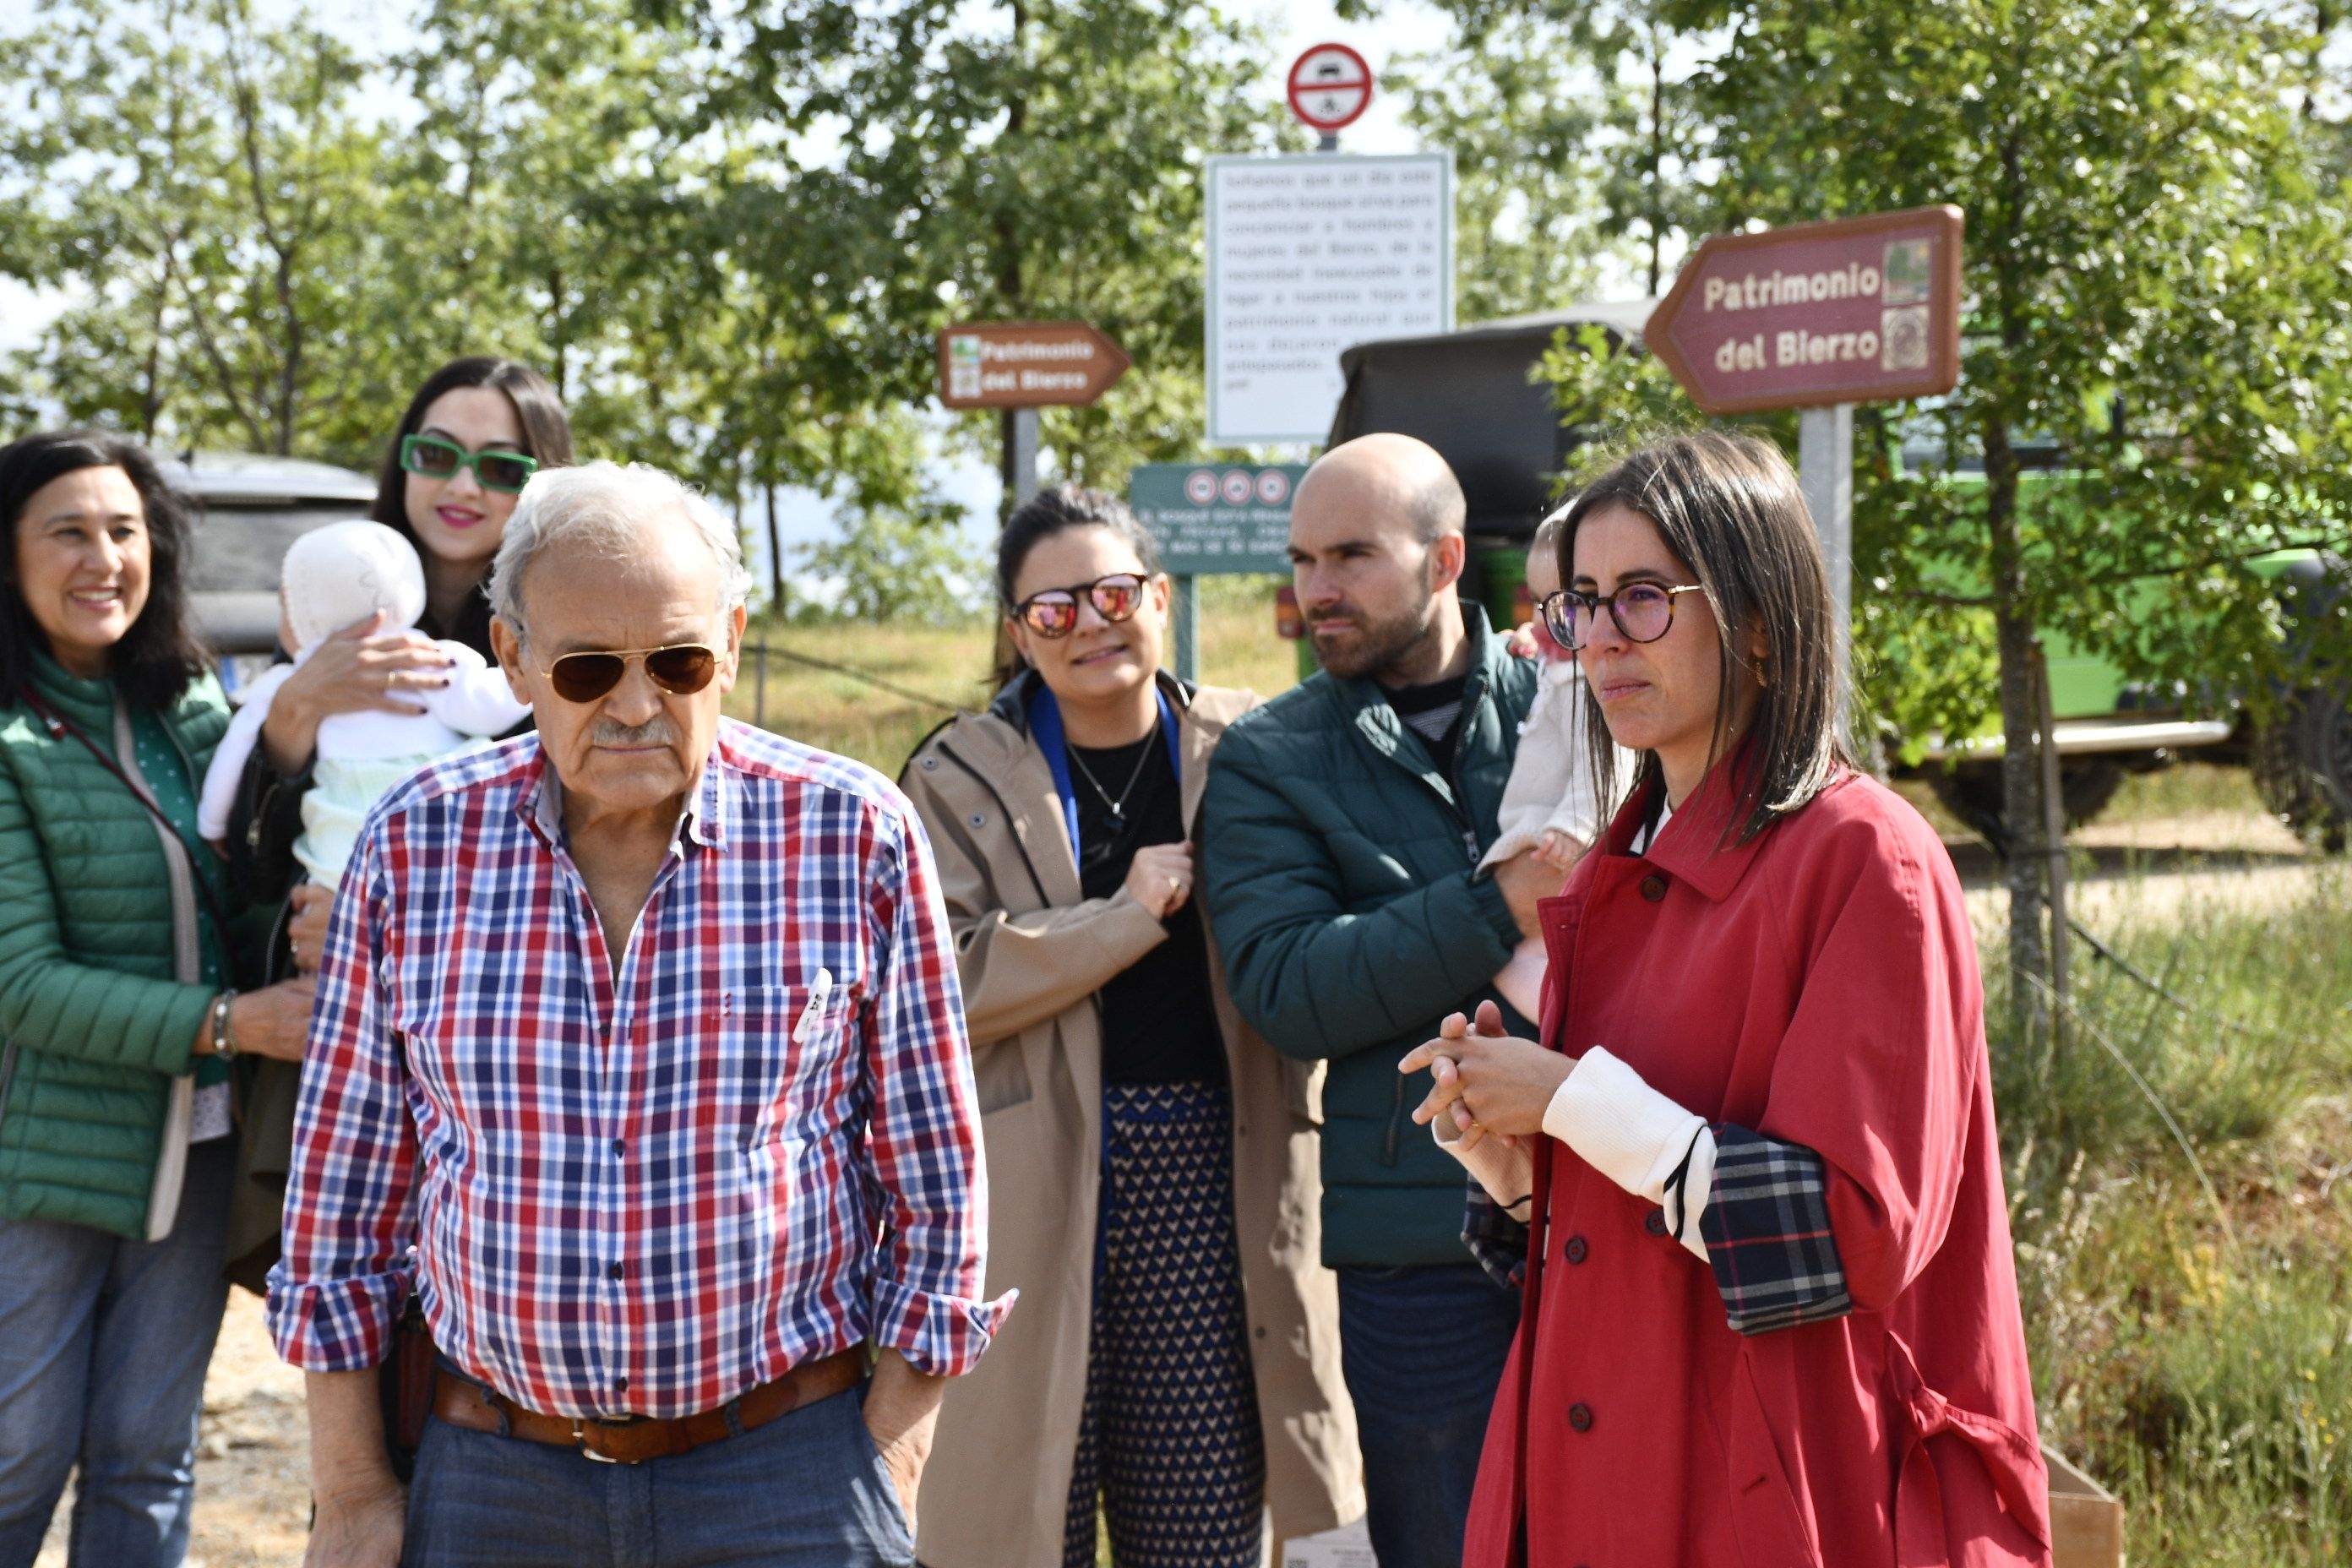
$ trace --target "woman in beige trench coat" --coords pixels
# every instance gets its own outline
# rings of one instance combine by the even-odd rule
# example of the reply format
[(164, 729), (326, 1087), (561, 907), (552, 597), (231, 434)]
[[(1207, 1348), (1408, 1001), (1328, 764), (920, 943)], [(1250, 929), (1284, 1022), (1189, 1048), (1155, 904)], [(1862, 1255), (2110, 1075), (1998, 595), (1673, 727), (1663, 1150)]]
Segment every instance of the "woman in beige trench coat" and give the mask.
[(1033, 500), (1006, 525), (996, 577), (1025, 668), (985, 713), (954, 719), (919, 745), (900, 780), (933, 838), (965, 994), (989, 1173), (988, 1290), (1019, 1288), (1022, 1300), (979, 1367), (948, 1392), (924, 1483), (918, 1557), (929, 1568), (1092, 1568), (1098, 1499), (1118, 1568), (1255, 1568), (1267, 1544), (1356, 1517), (1363, 1508), (1353, 1415), (1340, 1378), (1335, 1285), (1319, 1263), (1314, 1085), (1239, 1020), (1192, 900), (1191, 826), (1215, 739), (1255, 700), (1244, 693), (1183, 687), (1158, 671), (1170, 591), (1143, 531), (1116, 499), (1065, 486)]

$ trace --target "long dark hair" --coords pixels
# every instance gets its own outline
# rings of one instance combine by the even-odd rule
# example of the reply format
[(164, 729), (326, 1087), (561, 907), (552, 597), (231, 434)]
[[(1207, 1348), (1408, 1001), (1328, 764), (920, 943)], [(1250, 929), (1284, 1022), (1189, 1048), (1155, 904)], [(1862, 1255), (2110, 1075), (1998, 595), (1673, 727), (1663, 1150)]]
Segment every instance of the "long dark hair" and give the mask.
[[(1709, 768), (1729, 750), (1735, 681), (1769, 672), (1746, 739), (1735, 816), (1738, 841), (1745, 842), (1810, 802), (1853, 762), (1839, 733), (1844, 697), (1836, 672), (1834, 609), (1816, 535), (1796, 476), (1777, 447), (1748, 435), (1702, 432), (1679, 435), (1644, 446), (1622, 460), (1575, 497), (1559, 530), (1558, 552), (1561, 582), (1573, 582), (1572, 548), (1580, 522), (1607, 507), (1622, 506), (1651, 521), (1669, 551), (1693, 570), (1717, 630), (1720, 687)], [(1617, 798), (1613, 747), (1597, 699), (1586, 686), (1589, 751), (1602, 800)], [(1762, 635), (1769, 652), (1761, 671), (1748, 664), (1740, 645), (1750, 629)], [(1638, 788), (1660, 774), (1655, 753), (1644, 752), (1634, 783)]]
[(0, 552), (0, 709), (13, 708), (31, 681), (36, 653), (47, 650), (47, 638), (25, 601), (17, 576), (17, 531), (33, 494), (56, 479), (86, 468), (112, 467), (123, 470), (141, 497), (150, 543), (149, 587), (144, 607), (109, 657), (109, 677), (128, 703), (151, 710), (163, 710), (179, 699), (207, 667), (207, 655), (194, 635), (186, 575), (196, 502), (170, 485), (145, 447), (120, 435), (89, 427), (33, 434), (0, 449), (0, 521), (6, 528), (6, 549)]
[[(415, 394), (390, 441), (379, 472), (377, 491), (372, 512), (373, 520), (397, 531), (424, 555), (426, 550), (408, 521), (405, 494), (407, 474), (399, 464), (402, 441), (420, 429), (426, 409), (444, 394), (458, 388), (488, 387), (503, 393), (515, 409), (522, 432), (521, 449), (545, 468), (569, 465), (575, 459), (568, 417), (554, 387), (538, 371), (520, 362), (488, 355), (469, 355), (452, 360), (429, 375)], [(488, 655), (490, 610), (486, 594), (472, 594), (452, 625), (431, 629)]]

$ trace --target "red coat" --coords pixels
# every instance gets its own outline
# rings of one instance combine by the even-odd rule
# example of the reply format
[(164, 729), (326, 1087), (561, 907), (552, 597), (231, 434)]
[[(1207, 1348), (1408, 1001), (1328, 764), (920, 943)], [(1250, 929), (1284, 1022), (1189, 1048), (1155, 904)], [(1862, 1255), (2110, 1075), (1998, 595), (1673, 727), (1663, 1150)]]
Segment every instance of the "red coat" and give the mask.
[(1701, 1116), (1815, 1150), (1827, 1163), (1830, 1219), (1855, 1310), (1843, 1317), (1744, 1338), (1730, 1328), (1710, 1269), (1664, 1232), (1655, 1209), (1595, 1172), (1565, 1145), (1538, 1139), (1536, 1215), (1522, 1323), (1490, 1425), (1465, 1541), (1465, 1568), (1909, 1568), (2049, 1564), (2047, 1503), (1996, 1136), (1975, 944), (1949, 856), (1916, 811), (1874, 780), (1849, 775), (1745, 846), (1717, 847), (1730, 794), (1719, 767), (1667, 825), (1646, 858), (1628, 855), (1643, 802), (1632, 802), (1541, 915), (1549, 954), (1542, 1037), (1556, 1050), (1606, 1045), (1657, 1089)]

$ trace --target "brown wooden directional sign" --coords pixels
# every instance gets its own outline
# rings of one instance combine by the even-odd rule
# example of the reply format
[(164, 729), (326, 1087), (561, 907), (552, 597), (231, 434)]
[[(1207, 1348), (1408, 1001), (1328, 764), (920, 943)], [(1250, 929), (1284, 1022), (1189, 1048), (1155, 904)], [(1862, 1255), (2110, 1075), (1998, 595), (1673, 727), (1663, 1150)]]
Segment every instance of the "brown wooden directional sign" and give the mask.
[(937, 342), (940, 401), (950, 409), (978, 409), (1091, 404), (1121, 377), (1132, 363), (1119, 347), (1091, 324), (1076, 321), (965, 323), (940, 331)]
[(1958, 382), (1962, 215), (1957, 206), (1942, 205), (1707, 238), (1687, 262), (1644, 328), (1644, 340), (1704, 413), (1717, 416), (1778, 408), (1912, 398), (1946, 393)]

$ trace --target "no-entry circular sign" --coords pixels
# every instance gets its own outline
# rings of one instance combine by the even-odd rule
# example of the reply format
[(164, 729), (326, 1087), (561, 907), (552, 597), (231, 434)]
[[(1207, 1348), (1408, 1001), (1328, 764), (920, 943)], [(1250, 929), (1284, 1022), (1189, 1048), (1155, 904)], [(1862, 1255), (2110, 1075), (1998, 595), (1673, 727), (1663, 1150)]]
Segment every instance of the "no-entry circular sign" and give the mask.
[(1287, 99), (1293, 111), (1307, 125), (1325, 134), (1335, 133), (1364, 114), (1372, 94), (1372, 75), (1363, 57), (1347, 45), (1329, 43), (1308, 47), (1292, 65), (1287, 80)]

